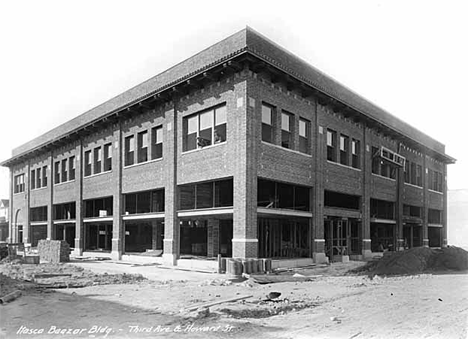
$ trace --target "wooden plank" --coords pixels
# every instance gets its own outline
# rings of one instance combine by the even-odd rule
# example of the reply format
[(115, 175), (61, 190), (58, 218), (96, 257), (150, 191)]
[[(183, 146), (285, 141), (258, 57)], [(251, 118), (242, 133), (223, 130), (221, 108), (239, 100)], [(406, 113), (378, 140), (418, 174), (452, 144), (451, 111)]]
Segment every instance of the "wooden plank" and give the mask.
[(196, 310), (200, 308), (205, 308), (220, 304), (224, 303), (237, 301), (247, 299), (253, 297), (253, 295), (249, 295), (247, 296), (237, 297), (213, 302), (195, 306), (190, 307), (185, 310), (188, 311), (192, 311)]

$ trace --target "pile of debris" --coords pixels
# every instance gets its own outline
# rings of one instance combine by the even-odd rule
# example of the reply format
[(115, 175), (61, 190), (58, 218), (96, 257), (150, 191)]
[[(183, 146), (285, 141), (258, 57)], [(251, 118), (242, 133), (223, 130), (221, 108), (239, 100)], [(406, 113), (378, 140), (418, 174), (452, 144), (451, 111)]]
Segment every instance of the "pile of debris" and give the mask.
[(351, 273), (364, 274), (371, 276), (379, 275), (383, 276), (392, 275), (407, 275), (451, 270), (460, 271), (468, 270), (468, 252), (461, 248), (452, 246), (440, 249), (433, 249), (425, 247), (419, 247), (399, 252), (387, 253), (380, 260), (372, 261), (363, 266), (349, 272)]

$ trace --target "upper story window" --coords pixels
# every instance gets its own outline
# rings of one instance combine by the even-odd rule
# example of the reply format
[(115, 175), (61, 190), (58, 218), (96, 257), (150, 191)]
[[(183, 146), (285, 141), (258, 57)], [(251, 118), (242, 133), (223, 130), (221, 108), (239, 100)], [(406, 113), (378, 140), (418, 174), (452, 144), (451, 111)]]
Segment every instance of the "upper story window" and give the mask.
[(393, 179), (396, 179), (397, 169), (396, 165), (395, 165), (391, 162), (382, 159), (380, 154), (380, 149), (376, 147), (372, 147), (372, 173), (375, 174)]
[(257, 204), (259, 207), (272, 208), (287, 209), (309, 211), (311, 210), (310, 201), (310, 188), (296, 185), (283, 183), (262, 179), (258, 179), (257, 198)]
[(62, 162), (62, 182), (64, 182), (68, 181), (68, 171), (67, 164), (68, 166), (67, 160), (69, 159), (63, 159)]
[(42, 186), (45, 187), (48, 185), (47, 168), (49, 167), (46, 165), (47, 166), (43, 166), (42, 171)]
[(135, 151), (134, 136), (132, 135), (125, 138), (125, 156), (124, 165), (126, 166), (133, 165), (134, 163), (134, 153)]
[(76, 165), (75, 156), (71, 156), (69, 159), (69, 180), (74, 180), (75, 178), (75, 171)]
[(283, 147), (292, 149), (293, 147), (293, 140), (292, 135), (293, 135), (292, 131), (294, 123), (294, 115), (284, 112), (282, 112), (281, 117), (281, 146)]
[(21, 175), (16, 175), (14, 178), (14, 193), (20, 193), (25, 191), (25, 175), (23, 174), (19, 174)]
[(300, 118), (299, 121), (299, 151), (303, 153), (310, 154), (310, 121)]
[(165, 200), (164, 199), (164, 188), (159, 190), (142, 192), (126, 194), (125, 197), (124, 204), (125, 214), (138, 214), (142, 213), (163, 212)]
[(98, 174), (101, 173), (102, 169), (102, 150), (100, 146), (95, 148), (94, 149), (94, 174)]
[(61, 204), (57, 205), (54, 205), (54, 220), (71, 220), (76, 219), (76, 205), (75, 201), (70, 203)]
[(31, 170), (30, 179), (30, 181), (31, 189), (35, 189), (36, 187), (36, 175), (35, 170)]
[(84, 201), (85, 216), (86, 218), (93, 217), (107, 217), (113, 215), (113, 197), (108, 197), (106, 198), (102, 198), (87, 200)]
[(213, 144), (221, 143), (227, 141), (226, 124), (227, 119), (226, 112), (226, 106), (225, 105), (212, 109), (183, 118), (183, 151), (189, 151), (198, 148), (209, 146)]
[(330, 130), (332, 129), (327, 129), (327, 160), (336, 162), (336, 143), (337, 135), (336, 131)]
[(39, 166), (39, 168), (37, 168), (36, 173), (36, 182), (37, 188), (39, 188), (43, 187), (42, 180), (42, 170)]
[(163, 157), (163, 130), (162, 126), (160, 126), (152, 128), (152, 140), (151, 159), (158, 159)]
[(138, 143), (137, 147), (137, 153), (138, 163), (140, 163), (148, 161), (148, 134), (147, 130), (142, 132), (138, 133), (137, 138), (138, 136), (137, 143)]
[(355, 168), (359, 169), (360, 167), (360, 141), (355, 139), (352, 139), (351, 147), (352, 159), (352, 167)]
[(403, 215), (406, 216), (422, 218), (422, 208), (419, 206), (408, 205), (404, 204), (403, 207)]
[(233, 206), (233, 179), (228, 179), (224, 180), (193, 184), (179, 186), (180, 199), (179, 200), (179, 209), (184, 210), (220, 207), (226, 207)]
[(54, 183), (56, 184), (60, 183), (60, 161), (56, 161), (54, 164), (54, 177), (55, 175)]
[(429, 176), (428, 180), (429, 184), (429, 189), (440, 192), (443, 192), (443, 178), (442, 173), (429, 169), (428, 172)]
[(273, 107), (263, 103), (262, 106), (262, 141), (264, 141), (270, 143), (274, 143), (274, 127), (273, 129), (274, 123), (274, 111)]
[(84, 152), (84, 176), (90, 176), (92, 172), (91, 157), (91, 151), (89, 150)]
[(404, 170), (404, 182), (421, 187), (423, 186), (422, 170), (422, 166), (413, 162), (406, 160)]
[(110, 171), (112, 168), (112, 143), (109, 143), (104, 145), (104, 171)]
[(346, 165), (346, 167), (349, 163), (349, 137), (344, 135), (340, 135), (340, 164)]

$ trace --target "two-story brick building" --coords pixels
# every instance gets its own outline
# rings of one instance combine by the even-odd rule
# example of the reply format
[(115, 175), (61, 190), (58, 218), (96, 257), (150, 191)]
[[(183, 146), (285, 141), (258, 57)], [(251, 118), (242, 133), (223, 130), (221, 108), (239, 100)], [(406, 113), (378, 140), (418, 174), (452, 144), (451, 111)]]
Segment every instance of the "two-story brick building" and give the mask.
[(446, 165), (455, 162), (445, 151), (444, 145), (374, 105), (250, 28), (246, 28), (158, 75), (14, 150), (11, 158), (1, 164), (11, 169), (11, 220), (16, 220), (11, 229), (11, 240), (36, 244), (40, 238), (63, 239), (70, 243), (76, 254), (91, 251), (109, 252), (115, 259), (130, 254), (163, 252), (164, 261), (176, 265), (184, 257), (214, 258), (218, 255), (239, 258), (270, 258), (321, 262), (345, 255), (358, 258), (371, 256), (373, 252), (416, 246), (446, 246), (447, 221)]

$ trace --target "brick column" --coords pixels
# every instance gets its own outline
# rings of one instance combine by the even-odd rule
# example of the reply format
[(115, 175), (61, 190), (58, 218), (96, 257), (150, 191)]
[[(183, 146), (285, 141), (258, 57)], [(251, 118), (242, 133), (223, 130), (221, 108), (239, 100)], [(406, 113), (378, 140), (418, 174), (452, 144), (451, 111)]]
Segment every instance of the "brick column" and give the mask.
[(321, 263), (328, 262), (328, 259), (325, 254), (324, 223), (324, 216), (323, 212), (324, 208), (324, 187), (323, 180), (324, 164), (326, 161), (326, 128), (320, 125), (319, 112), (319, 107), (317, 101), (315, 103), (316, 110), (315, 111), (315, 122), (312, 122), (312, 130), (315, 130), (315, 145), (316, 155), (314, 160), (315, 164), (315, 182), (313, 190), (314, 197), (313, 202), (313, 222), (315, 226), (314, 231), (313, 258), (315, 263)]
[[(243, 83), (239, 83), (235, 90), (233, 100), (228, 102), (228, 135), (232, 136), (228, 141), (232, 146), (237, 160), (234, 164), (234, 202), (232, 252), (232, 258), (258, 258), (257, 217), (257, 155), (261, 138), (261, 102), (254, 93), (254, 83), (247, 85), (254, 80), (248, 79)], [(276, 109), (276, 127), (274, 140), (278, 140), (279, 136), (278, 125), (278, 116), (280, 110)]]
[[(177, 183), (177, 154), (179, 138), (178, 133), (179, 128), (175, 103), (173, 106), (168, 108), (165, 113), (165, 123), (163, 129), (164, 137), (163, 154), (165, 165), (165, 214), (163, 256), (163, 261), (168, 265), (176, 265), (180, 252), (180, 227), (177, 215), (177, 204), (178, 200)], [(182, 121), (180, 121), (180, 128), (182, 128)]]
[[(76, 208), (75, 239), (74, 250), (73, 254), (77, 256), (82, 256), (84, 249), (84, 228), (83, 219), (84, 215), (83, 200), (83, 166), (84, 162), (83, 155), (82, 140), (77, 145), (75, 149), (75, 190), (76, 202), (75, 200)], [(53, 167), (53, 163), (51, 166)]]
[(425, 151), (423, 154), (422, 176), (423, 190), (423, 195), (422, 218), (423, 223), (422, 226), (422, 247), (429, 247), (428, 230), (429, 199), (428, 189), (429, 185), (428, 181), (427, 164), (427, 157)]
[(443, 221), (442, 240), (442, 247), (447, 247), (448, 244), (447, 239), (447, 224), (448, 202), (447, 181), (447, 165), (445, 162), (443, 165), (443, 174), (442, 172), (443, 185), (442, 190), (443, 188), (443, 214), (442, 219), (443, 217), (442, 223)]
[(30, 170), (30, 161), (28, 160), (25, 173), (25, 193), (24, 191), (25, 197), (25, 221), (23, 225), (23, 243), (30, 243), (31, 241), (31, 236), (30, 213), (30, 175), (31, 175)]
[(399, 251), (404, 249), (403, 226), (403, 200), (404, 178), (404, 168), (398, 166), (397, 171), (397, 195), (396, 204), (395, 209), (396, 207), (396, 239), (397, 237), (396, 249)]
[(361, 161), (363, 181), (361, 204), (361, 213), (362, 217), (361, 221), (362, 233), (361, 231), (362, 241), (362, 255), (364, 259), (368, 258), (372, 256), (371, 245), (370, 222), (370, 199), (371, 201), (370, 192), (371, 183), (372, 161), (372, 150), (370, 142), (370, 130), (363, 122), (363, 137), (361, 153)]
[(47, 207), (47, 240), (55, 239), (54, 234), (54, 226), (53, 221), (54, 217), (53, 208), (53, 191), (54, 193), (53, 187), (54, 187), (52, 178), (53, 164), (53, 152), (51, 151), (48, 159), (46, 176), (47, 174), (48, 181), (46, 190), (49, 197)]
[(15, 212), (13, 196), (14, 188), (14, 183), (13, 168), (11, 167), (9, 168), (10, 174), (10, 181), (9, 208), (8, 212), (9, 214), (9, 234), (6, 242), (13, 243), (17, 242), (17, 226), (15, 223)]
[(115, 260), (120, 260), (124, 251), (125, 230), (122, 215), (122, 183), (122, 172), (123, 164), (122, 160), (123, 146), (121, 128), (121, 124), (120, 122), (114, 126), (113, 131), (112, 164), (113, 197), (113, 215), (112, 238), (112, 246), (111, 257)]

